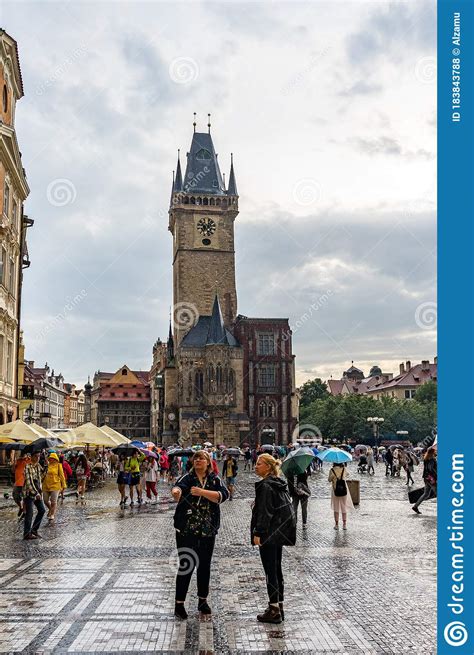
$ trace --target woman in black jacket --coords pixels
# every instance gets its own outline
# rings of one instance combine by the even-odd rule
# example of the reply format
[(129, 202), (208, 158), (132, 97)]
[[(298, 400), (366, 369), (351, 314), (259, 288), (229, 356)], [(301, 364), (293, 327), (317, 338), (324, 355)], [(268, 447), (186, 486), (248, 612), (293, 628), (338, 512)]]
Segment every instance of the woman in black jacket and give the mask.
[(228, 499), (228, 490), (213, 472), (210, 454), (200, 449), (193, 457), (191, 471), (179, 479), (171, 491), (173, 497), (178, 503), (174, 517), (179, 564), (176, 582), (175, 615), (186, 620), (187, 614), (184, 604), (193, 572), (197, 566), (198, 610), (203, 614), (212, 614), (207, 601), (209, 586), (211, 561), (216, 537), (220, 524), (220, 503)]
[(296, 540), (296, 522), (294, 510), (288, 491), (286, 482), (279, 477), (280, 470), (278, 460), (268, 454), (263, 454), (258, 457), (255, 469), (258, 476), (263, 478), (255, 484), (256, 493), (255, 502), (252, 510), (251, 533), (252, 544), (259, 546), (260, 555), (266, 578), (269, 605), (264, 613), (257, 615), (257, 621), (272, 623), (280, 623), (284, 618), (283, 604), (284, 598), (284, 583), (282, 569), (282, 553), (283, 545), (294, 545)]
[(425, 488), (422, 495), (412, 507), (413, 511), (420, 515), (421, 513), (418, 508), (422, 502), (436, 496), (437, 490), (437, 467), (436, 450), (434, 447), (430, 447), (427, 451), (424, 457), (423, 478), (425, 484)]

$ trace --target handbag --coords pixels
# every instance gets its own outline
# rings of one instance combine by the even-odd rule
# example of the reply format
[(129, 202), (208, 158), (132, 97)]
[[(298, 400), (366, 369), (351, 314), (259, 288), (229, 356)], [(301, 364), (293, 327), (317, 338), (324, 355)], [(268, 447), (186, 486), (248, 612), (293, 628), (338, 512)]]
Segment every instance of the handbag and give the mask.
[(419, 498), (423, 495), (424, 491), (424, 487), (416, 489), (413, 489), (408, 492), (408, 498), (410, 503), (412, 504), (416, 503)]
[(343, 469), (341, 476), (341, 478), (338, 478), (336, 473), (335, 472), (336, 478), (336, 484), (334, 490), (334, 495), (337, 497), (343, 497), (347, 495), (347, 486), (345, 480), (343, 479), (344, 471)]
[(298, 482), (296, 486), (295, 491), (298, 496), (305, 497), (309, 497), (311, 494), (310, 490), (307, 485), (306, 485), (302, 482)]

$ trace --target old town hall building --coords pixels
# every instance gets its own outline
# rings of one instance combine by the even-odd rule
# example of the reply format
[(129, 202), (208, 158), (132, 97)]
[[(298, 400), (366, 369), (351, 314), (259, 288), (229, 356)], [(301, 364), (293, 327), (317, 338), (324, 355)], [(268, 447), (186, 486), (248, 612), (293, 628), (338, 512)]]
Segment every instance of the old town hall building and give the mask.
[(297, 413), (291, 332), (287, 318), (249, 318), (238, 313), (235, 271), (234, 227), (239, 211), (239, 200), (232, 158), (227, 188), (222, 176), (208, 125), (208, 133), (196, 132), (196, 124), (183, 176), (179, 157), (173, 181), (169, 213), (169, 228), (173, 241), (173, 319), (167, 342), (157, 341), (153, 351), (153, 364), (151, 374), (152, 436), (165, 444), (209, 441), (215, 444), (240, 445), (244, 443), (288, 443), (297, 423)]

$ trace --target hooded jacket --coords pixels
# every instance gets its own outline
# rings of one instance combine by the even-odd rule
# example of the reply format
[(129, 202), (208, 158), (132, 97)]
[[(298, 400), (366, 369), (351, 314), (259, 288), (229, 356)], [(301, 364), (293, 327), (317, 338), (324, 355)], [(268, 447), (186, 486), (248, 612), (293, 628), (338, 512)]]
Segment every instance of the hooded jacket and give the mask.
[(49, 492), (54, 491), (60, 491), (66, 488), (66, 483), (63, 469), (62, 465), (59, 460), (53, 462), (49, 461), (47, 471), (43, 479), (43, 491)]
[(268, 476), (255, 484), (256, 496), (252, 511), (251, 528), (251, 539), (253, 544), (253, 536), (260, 537), (261, 544), (294, 545), (296, 541), (296, 520), (292, 501), (288, 492), (287, 483), (280, 477)]

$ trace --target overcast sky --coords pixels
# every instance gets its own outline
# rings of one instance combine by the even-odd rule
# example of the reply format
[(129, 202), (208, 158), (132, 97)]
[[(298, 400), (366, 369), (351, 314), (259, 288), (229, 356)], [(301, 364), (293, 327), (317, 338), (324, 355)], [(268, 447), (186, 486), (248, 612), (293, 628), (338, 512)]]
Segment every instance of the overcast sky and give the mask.
[(114, 371), (126, 362), (132, 369), (149, 369), (155, 338), (166, 337), (171, 296), (171, 235), (166, 229), (171, 180), (177, 149), (189, 150), (194, 110), (198, 113), (198, 130), (206, 131), (207, 113), (211, 111), (213, 140), (226, 176), (233, 151), (241, 211), (235, 223), (239, 313), (249, 316), (288, 316), (293, 327), (298, 384), (311, 377), (339, 377), (352, 360), (367, 373), (372, 363), (394, 372), (402, 360), (432, 359), (436, 352), (436, 196), (436, 135), (435, 4), (431, 2), (332, 2), (293, 3), (24, 2), (4, 3), (0, 23), (18, 42), (25, 96), (17, 105), (16, 128), (31, 191), (26, 208), (35, 223), (28, 236), (32, 266), (24, 273), (23, 322), (27, 358), (61, 371), (67, 380), (81, 384), (98, 369)]

